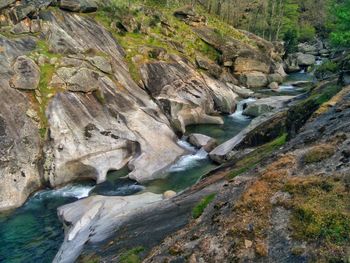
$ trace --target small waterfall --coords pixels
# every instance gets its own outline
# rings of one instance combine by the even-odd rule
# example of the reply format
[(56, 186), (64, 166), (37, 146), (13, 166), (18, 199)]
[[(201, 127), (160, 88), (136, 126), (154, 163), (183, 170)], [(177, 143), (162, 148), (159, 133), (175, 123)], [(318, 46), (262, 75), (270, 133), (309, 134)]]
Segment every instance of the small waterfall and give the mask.
[(208, 157), (208, 153), (202, 148), (198, 150), (190, 144), (184, 138), (180, 140), (179, 139), (178, 143), (181, 147), (189, 151), (191, 153), (190, 154), (182, 156), (177, 162), (170, 167), (168, 171), (171, 172), (177, 172), (184, 171), (190, 168), (197, 166), (199, 161), (204, 160)]
[(40, 191), (33, 196), (33, 199), (39, 200), (51, 198), (64, 197), (71, 197), (79, 199), (83, 198), (88, 197), (90, 192), (94, 187), (95, 186), (81, 185), (68, 185), (59, 189), (49, 190)]
[(230, 117), (235, 118), (239, 120), (245, 120), (249, 118), (250, 117), (246, 117), (248, 116), (243, 115), (243, 111), (244, 111), (246, 105), (252, 102), (256, 101), (256, 99), (252, 98), (247, 98), (249, 99), (242, 100), (237, 104), (237, 108), (235, 112), (231, 115), (230, 116)]

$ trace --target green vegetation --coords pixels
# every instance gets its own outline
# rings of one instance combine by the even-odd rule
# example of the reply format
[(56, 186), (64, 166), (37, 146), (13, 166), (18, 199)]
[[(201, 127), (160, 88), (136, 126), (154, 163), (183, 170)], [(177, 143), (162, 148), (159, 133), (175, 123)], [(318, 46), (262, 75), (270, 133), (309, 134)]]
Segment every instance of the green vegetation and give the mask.
[(332, 0), (333, 3), (330, 8), (330, 14), (331, 12), (330, 21), (331, 19), (330, 25), (330, 29), (332, 32), (330, 36), (333, 44), (345, 47), (350, 47), (350, 0), (346, 0), (338, 1)]
[[(316, 244), (315, 253), (322, 257), (317, 257), (323, 262), (329, 262), (335, 259), (339, 260), (342, 257), (339, 255), (349, 253), (343, 250), (345, 245), (350, 243), (350, 212), (349, 208), (350, 200), (350, 196), (348, 190), (345, 186), (344, 182), (338, 178), (329, 178), (309, 177), (307, 178), (295, 178), (289, 181), (284, 189), (293, 195), (292, 208), (292, 217), (291, 224), (294, 238)], [(319, 244), (322, 247), (318, 248)]]
[(215, 193), (213, 194), (211, 194), (205, 197), (193, 208), (192, 213), (193, 218), (197, 219), (198, 218), (201, 216), (205, 209), (214, 199), (216, 195)]
[(333, 155), (334, 155), (336, 149), (335, 148), (333, 145), (323, 144), (312, 147), (310, 150), (308, 150), (304, 156), (304, 162), (308, 164), (319, 162), (332, 156)]
[(317, 68), (315, 72), (315, 76), (320, 79), (324, 79), (338, 72), (340, 69), (339, 65), (335, 62), (330, 60), (328, 60), (324, 62), (318, 67)]
[(282, 146), (286, 143), (287, 135), (288, 134), (282, 134), (282, 135), (274, 140), (259, 147), (255, 150), (242, 159), (236, 162), (233, 170), (229, 173), (229, 178), (233, 178), (248, 171), (252, 169), (265, 158), (273, 152)]
[(300, 29), (299, 36), (299, 41), (304, 42), (312, 41), (315, 38), (316, 34), (316, 28), (311, 25), (307, 23), (307, 24), (302, 25)]
[(120, 257), (120, 263), (140, 263), (141, 261), (140, 255), (144, 250), (144, 248), (142, 247), (136, 247), (134, 248), (129, 250), (123, 253)]

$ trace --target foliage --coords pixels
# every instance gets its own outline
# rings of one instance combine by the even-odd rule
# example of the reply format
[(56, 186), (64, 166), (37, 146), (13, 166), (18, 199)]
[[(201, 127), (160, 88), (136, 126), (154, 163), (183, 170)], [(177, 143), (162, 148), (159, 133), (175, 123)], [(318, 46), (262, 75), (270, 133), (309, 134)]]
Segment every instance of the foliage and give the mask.
[(316, 68), (315, 75), (317, 78), (322, 79), (326, 78), (328, 76), (338, 72), (340, 68), (338, 64), (336, 62), (329, 60), (326, 61), (321, 64), (321, 65)]
[(285, 43), (285, 49), (287, 54), (292, 53), (297, 51), (298, 37), (297, 31), (294, 29), (288, 29), (285, 34), (283, 39)]
[(125, 252), (120, 256), (120, 262), (123, 263), (139, 263), (141, 262), (140, 255), (144, 250), (144, 248), (140, 246), (141, 247), (136, 247)]
[(302, 25), (300, 29), (299, 36), (299, 41), (302, 42), (306, 42), (310, 41), (314, 39), (316, 35), (316, 30), (311, 24), (305, 23), (307, 24)]
[(334, 0), (334, 2), (330, 9), (331, 17), (333, 28), (331, 35), (331, 39), (333, 43), (333, 44), (345, 47), (350, 47), (350, 0), (346, 0), (336, 1)]
[(193, 208), (192, 213), (193, 218), (197, 219), (198, 218), (201, 216), (205, 209), (214, 199), (216, 195), (217, 194), (212, 194), (210, 195), (209, 195), (204, 198)]

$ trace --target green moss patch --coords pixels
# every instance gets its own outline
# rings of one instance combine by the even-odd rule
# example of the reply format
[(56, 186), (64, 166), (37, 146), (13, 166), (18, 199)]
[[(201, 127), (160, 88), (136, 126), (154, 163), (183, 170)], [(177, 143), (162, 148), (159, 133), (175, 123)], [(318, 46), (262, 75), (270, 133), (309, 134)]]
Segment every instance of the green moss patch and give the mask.
[(265, 158), (273, 152), (282, 146), (286, 143), (287, 135), (288, 134), (283, 134), (274, 140), (259, 147), (255, 150), (242, 159), (236, 162), (234, 167), (232, 171), (230, 172), (228, 176), (229, 178), (233, 178), (248, 171), (252, 169)]
[(139, 263), (141, 262), (141, 258), (140, 255), (144, 250), (144, 248), (142, 247), (136, 247), (134, 248), (129, 250), (123, 253), (120, 257), (120, 262), (123, 263)]
[(345, 183), (337, 178), (327, 178), (309, 177), (307, 178), (296, 178), (289, 181), (286, 185), (286, 190), (293, 195), (293, 203), (291, 224), (293, 237), (299, 240), (307, 241), (315, 244), (316, 248), (314, 252), (320, 261), (329, 262), (335, 259), (340, 260), (349, 251), (345, 251), (350, 244), (350, 195)]
[(192, 213), (193, 218), (197, 219), (198, 218), (201, 216), (205, 209), (214, 199), (216, 195), (217, 194), (212, 194), (210, 195), (209, 195), (204, 198), (193, 208)]

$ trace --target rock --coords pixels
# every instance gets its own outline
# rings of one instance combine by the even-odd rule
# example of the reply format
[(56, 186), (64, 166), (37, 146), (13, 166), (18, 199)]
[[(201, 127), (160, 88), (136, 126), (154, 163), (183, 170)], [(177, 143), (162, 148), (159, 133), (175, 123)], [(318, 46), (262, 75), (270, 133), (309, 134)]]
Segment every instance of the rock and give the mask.
[(58, 58), (56, 57), (52, 57), (49, 61), (50, 64), (52, 65), (56, 65), (58, 62)]
[(36, 122), (40, 122), (40, 119), (36, 111), (32, 109), (28, 109), (26, 113), (27, 116), (32, 119)]
[(301, 69), (299, 65), (297, 57), (299, 56), (295, 53), (293, 54), (289, 54), (286, 60), (285, 61), (285, 69), (287, 73), (292, 73), (300, 71)]
[(256, 146), (263, 143), (265, 141), (269, 141), (274, 138), (280, 135), (280, 132), (284, 131), (285, 127), (286, 117), (287, 116), (286, 111), (280, 111), (278, 112), (270, 112), (265, 115), (262, 115), (253, 120), (249, 126), (243, 130), (237, 135), (231, 139), (220, 145), (213, 150), (209, 153), (209, 157), (214, 161), (218, 163), (223, 163), (227, 162), (232, 159), (235, 154), (235, 150), (238, 149)]
[(245, 248), (251, 248), (253, 244), (253, 242), (249, 240), (245, 239), (244, 244), (245, 244)]
[(33, 14), (36, 10), (36, 6), (32, 4), (22, 4), (15, 6), (10, 12), (10, 17), (12, 21), (16, 24), (31, 14)]
[(174, 12), (174, 16), (179, 19), (192, 26), (206, 25), (206, 17), (197, 14), (192, 6), (193, 5), (188, 5), (178, 9)]
[(288, 85), (296, 86), (297, 87), (303, 87), (313, 84), (313, 82), (311, 81), (291, 81), (293, 82), (288, 82)]
[(14, 89), (29, 90), (34, 90), (38, 87), (40, 79), (40, 70), (33, 60), (25, 56), (19, 56), (16, 60), (13, 66), (13, 70), (16, 74), (11, 78), (10, 83), (11, 87), (16, 88)]
[(86, 92), (84, 93), (91, 92), (97, 90), (100, 84), (99, 82), (100, 80), (100, 74), (96, 71), (86, 68), (68, 68), (64, 67), (59, 69), (58, 68), (57, 75), (61, 80), (63, 80), (66, 85), (66, 88), (71, 91), (76, 92)]
[(287, 192), (278, 191), (271, 197), (270, 202), (273, 205), (282, 205), (284, 204), (291, 199), (291, 194), (290, 194)]
[(258, 56), (256, 58), (256, 53), (242, 50), (238, 55), (238, 56), (234, 62), (233, 66), (236, 73), (248, 72), (255, 71), (261, 72), (266, 74), (270, 72), (270, 65), (261, 60)]
[(350, 85), (350, 71), (345, 71), (341, 73), (340, 78), (342, 84), (345, 85)]
[(250, 97), (255, 93), (249, 89), (235, 85), (229, 85), (229, 86), (233, 91), (233, 92), (237, 94), (241, 97), (245, 99)]
[(283, 78), (280, 74), (276, 73), (274, 74), (269, 74), (268, 77), (268, 81), (269, 83), (276, 82), (279, 84), (283, 83)]
[(96, 56), (92, 57), (88, 57), (87, 60), (94, 66), (98, 69), (105, 73), (111, 74), (112, 72), (112, 68), (110, 63), (105, 57), (99, 56)]
[(206, 58), (201, 56), (196, 56), (195, 61), (196, 59), (196, 63), (198, 67), (198, 68), (206, 70), (208, 70), (210, 66), (213, 62)]
[(209, 152), (212, 150), (217, 146), (217, 142), (215, 139), (205, 135), (201, 134), (193, 133), (195, 134), (191, 134), (188, 138), (188, 140), (190, 143), (198, 148), (205, 148), (203, 149), (207, 152)]
[(149, 207), (153, 207), (162, 200), (162, 195), (150, 193), (144, 193), (144, 194), (121, 197), (108, 197), (96, 195), (58, 208), (58, 215), (60, 219), (65, 225), (65, 238), (53, 262), (74, 262), (78, 257), (86, 242), (90, 242), (94, 243), (102, 240), (106, 238), (122, 225), (130, 220)]
[(176, 196), (177, 193), (175, 191), (169, 190), (163, 193), (163, 199), (169, 199), (175, 196)]
[[(29, 70), (29, 72), (20, 70), (15, 73), (11, 66), (14, 63), (18, 65), (14, 67), (17, 71), (17, 66), (27, 61), (30, 69), (35, 68), (34, 72), (37, 70), (32, 61), (27, 59), (27, 57), (20, 57), (24, 54), (32, 52), (35, 48), (35, 43), (32, 37), (25, 37), (10, 39), (0, 36), (0, 46), (6, 50), (6, 56), (4, 52), (0, 52), (0, 89), (1, 93), (0, 100), (0, 175), (0, 211), (7, 210), (21, 206), (32, 192), (38, 190), (42, 185), (41, 177), (39, 171), (39, 166), (42, 156), (41, 142), (35, 115), (31, 108), (29, 98), (25, 93), (10, 87), (9, 83), (12, 78), (17, 85), (22, 88), (34, 88), (37, 83), (36, 77), (31, 77), (37, 74)], [(29, 77), (24, 77), (27, 73)]]
[(217, 79), (219, 79), (222, 75), (223, 71), (219, 65), (208, 59), (200, 56), (196, 56), (196, 63), (198, 67), (198, 68), (209, 71), (208, 72), (208, 74)]
[(318, 48), (316, 46), (308, 44), (309, 43), (302, 43), (298, 44), (298, 51), (305, 54), (317, 55), (318, 53)]
[(316, 59), (314, 55), (308, 54), (303, 54), (299, 53), (297, 57), (297, 61), (299, 66), (310, 66), (315, 64), (316, 63)]
[(247, 115), (252, 117), (256, 117), (261, 115), (272, 111), (273, 110), (282, 108), (289, 101), (295, 97), (291, 96), (273, 96), (275, 97), (270, 97), (262, 99), (257, 100), (253, 102), (249, 103), (245, 110), (243, 112), (244, 115)]
[(242, 84), (248, 88), (257, 88), (266, 87), (268, 84), (267, 76), (263, 73), (259, 72), (247, 72), (240, 75), (239, 79)]
[(97, 11), (98, 7), (96, 1), (94, 0), (60, 0), (59, 3), (59, 7), (62, 9), (74, 12), (79, 12), (86, 13), (93, 12)]
[(125, 30), (127, 32), (136, 32), (138, 29), (138, 24), (136, 20), (133, 16), (127, 15), (129, 16), (123, 16), (121, 19), (120, 24), (123, 30)]
[(1, 10), (16, 2), (16, 0), (0, 0), (0, 10)]
[(43, 55), (39, 55), (38, 59), (37, 60), (38, 65), (40, 66), (44, 65), (47, 61), (48, 58), (47, 57)]
[[(222, 109), (227, 110), (227, 106), (234, 104), (234, 95), (231, 90), (231, 98), (229, 94), (228, 88), (222, 87), (218, 91), (215, 81), (211, 82), (212, 88), (203, 80), (203, 76), (198, 73), (187, 61), (177, 56), (171, 55), (170, 61), (164, 62), (160, 61), (156, 62), (151, 62), (143, 64), (140, 69), (142, 78), (146, 88), (150, 93), (159, 103), (162, 106), (163, 110), (175, 129), (184, 133), (188, 124), (203, 123), (222, 124), (222, 118), (215, 116), (210, 116), (214, 111), (214, 98), (213, 94), (216, 94), (215, 99), (219, 106), (226, 106)], [(223, 92), (227, 95), (222, 96)], [(230, 103), (226, 103), (229, 99)]]
[(278, 90), (279, 88), (279, 84), (277, 82), (274, 82), (270, 83), (268, 87), (273, 90)]

